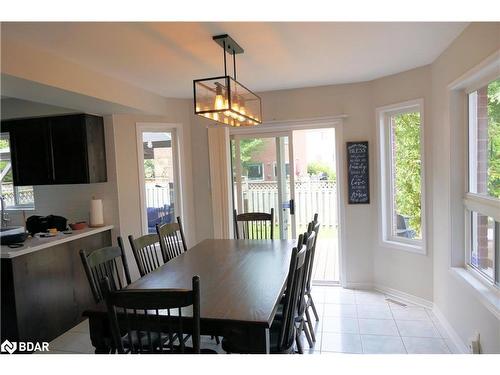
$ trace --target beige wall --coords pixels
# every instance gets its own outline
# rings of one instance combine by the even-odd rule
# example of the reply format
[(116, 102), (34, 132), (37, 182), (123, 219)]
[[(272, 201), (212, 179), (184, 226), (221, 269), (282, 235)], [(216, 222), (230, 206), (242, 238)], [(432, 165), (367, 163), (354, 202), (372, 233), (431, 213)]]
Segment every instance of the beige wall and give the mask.
[[(181, 169), (181, 179), (183, 199), (183, 211), (182, 216), (188, 247), (196, 244), (196, 226), (193, 191), (191, 155), (191, 130), (189, 124), (190, 118), (189, 101), (180, 101), (174, 100), (166, 116), (118, 115), (109, 116), (109, 121), (113, 124), (115, 147), (118, 209), (119, 213), (120, 235), (125, 239), (127, 252), (129, 259), (134, 259), (126, 236), (131, 234), (136, 237), (142, 235), (140, 206), (138, 159), (136, 138), (136, 123), (153, 123), (180, 124), (183, 140), (180, 157)], [(133, 279), (139, 276), (135, 262), (129, 262)]]
[[(373, 235), (374, 281), (377, 286), (387, 287), (398, 290), (432, 301), (433, 294), (432, 261), (432, 228), (431, 224), (432, 200), (431, 190), (432, 184), (432, 133), (426, 130), (432, 128), (431, 115), (431, 70), (430, 65), (417, 69), (386, 77), (373, 81), (371, 86), (372, 94), (372, 117), (373, 131), (377, 132), (375, 114), (376, 108), (419, 98), (424, 99), (424, 116), (423, 120), (424, 128), (425, 184), (423, 184), (426, 201), (426, 232), (427, 254), (418, 254), (382, 246), (379, 240), (380, 226), (380, 220), (375, 220), (372, 226)], [(373, 194), (374, 203), (379, 204), (380, 195), (378, 190), (379, 176), (376, 172), (373, 177), (377, 184), (377, 194)], [(378, 167), (378, 158), (374, 156), (373, 161)]]
[(433, 235), (434, 291), (433, 295), (435, 303), (464, 342), (476, 331), (480, 332), (482, 350), (487, 353), (500, 353), (500, 321), (482, 303), (479, 299), (477, 291), (450, 271), (450, 254), (452, 250), (452, 239), (463, 234), (459, 227), (452, 231), (451, 211), (460, 212), (461, 200), (463, 193), (463, 181), (455, 180), (455, 175), (466, 168), (463, 159), (452, 157), (451, 138), (461, 140), (452, 145), (465, 150), (465, 141), (460, 135), (462, 131), (457, 123), (451, 121), (448, 85), (500, 48), (500, 23), (479, 23), (470, 25), (432, 65), (431, 73), (432, 81), (432, 124), (430, 128), (432, 143), (433, 162), (432, 175), (432, 190), (434, 207), (432, 212), (434, 237)]

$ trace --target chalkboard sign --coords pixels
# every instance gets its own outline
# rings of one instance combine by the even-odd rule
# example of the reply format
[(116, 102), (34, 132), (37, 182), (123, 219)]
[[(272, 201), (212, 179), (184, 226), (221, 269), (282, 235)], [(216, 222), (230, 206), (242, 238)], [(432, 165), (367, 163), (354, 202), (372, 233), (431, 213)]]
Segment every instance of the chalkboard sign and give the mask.
[(368, 144), (367, 140), (362, 142), (347, 142), (347, 157), (348, 179), (348, 204), (370, 204), (369, 189), (369, 163)]

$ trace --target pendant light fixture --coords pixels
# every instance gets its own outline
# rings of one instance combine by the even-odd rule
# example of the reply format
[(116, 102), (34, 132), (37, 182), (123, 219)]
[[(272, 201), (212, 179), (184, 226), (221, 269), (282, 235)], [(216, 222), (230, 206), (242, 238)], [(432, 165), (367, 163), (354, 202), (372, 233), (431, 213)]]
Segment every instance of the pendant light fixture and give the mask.
[[(235, 127), (244, 126), (254, 126), (262, 123), (262, 110), (260, 97), (255, 94), (236, 80), (236, 55), (245, 51), (227, 34), (213, 36), (213, 40), (222, 47), (224, 60), (224, 75), (222, 76), (193, 80), (194, 98), (194, 106), (195, 114), (211, 119), (221, 124)], [(226, 55), (228, 53), (233, 57), (233, 77), (227, 74)]]

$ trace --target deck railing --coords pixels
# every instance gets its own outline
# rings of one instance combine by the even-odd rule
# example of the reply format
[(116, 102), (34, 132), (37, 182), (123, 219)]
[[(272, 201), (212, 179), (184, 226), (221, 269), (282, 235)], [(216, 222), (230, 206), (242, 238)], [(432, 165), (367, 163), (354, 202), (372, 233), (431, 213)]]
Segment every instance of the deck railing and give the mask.
[[(302, 227), (307, 225), (311, 220), (316, 212), (319, 215), (322, 226), (337, 227), (337, 194), (335, 181), (326, 181), (310, 180), (310, 181), (295, 182), (295, 212), (297, 225)], [(271, 207), (275, 207), (275, 212), (280, 206), (278, 200), (278, 187), (276, 182), (255, 182), (243, 183), (242, 193), (243, 195), (243, 203), (246, 212), (270, 212)], [(275, 216), (277, 221), (277, 214)]]

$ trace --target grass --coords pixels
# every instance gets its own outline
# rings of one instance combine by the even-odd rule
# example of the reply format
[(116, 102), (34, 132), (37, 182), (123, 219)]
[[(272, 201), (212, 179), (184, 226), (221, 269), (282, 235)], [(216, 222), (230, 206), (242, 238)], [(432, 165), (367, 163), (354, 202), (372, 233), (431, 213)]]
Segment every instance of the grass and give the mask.
[[(326, 226), (322, 226), (321, 228), (320, 226), (320, 234), (321, 238), (329, 239), (333, 239), (337, 238), (338, 234), (338, 229), (335, 227)], [(274, 228), (274, 238), (276, 239), (280, 239), (280, 234), (279, 225), (275, 225)], [(306, 231), (308, 229), (305, 227), (299, 227), (297, 230), (297, 236), (302, 233)], [(291, 238), (291, 228), (289, 228), (288, 232), (289, 236), (287, 237)], [(254, 233), (256, 233), (256, 226), (254, 223)]]

